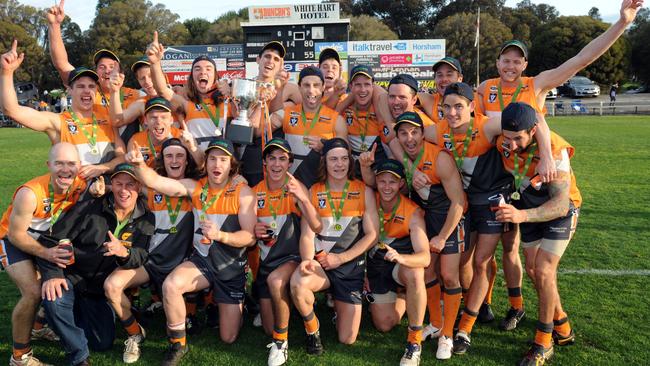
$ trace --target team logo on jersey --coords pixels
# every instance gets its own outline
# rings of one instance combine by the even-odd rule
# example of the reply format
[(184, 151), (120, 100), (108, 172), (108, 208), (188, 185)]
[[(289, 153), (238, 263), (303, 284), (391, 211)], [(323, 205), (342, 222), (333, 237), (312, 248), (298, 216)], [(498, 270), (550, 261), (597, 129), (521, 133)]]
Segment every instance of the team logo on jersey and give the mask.
[(422, 170), (431, 170), (433, 165), (432, 162), (428, 161), (425, 161), (423, 164)]
[(289, 124), (293, 127), (295, 127), (296, 126), (298, 122), (298, 118), (294, 116), (291, 116), (289, 120)]
[(453, 149), (453, 145), (452, 145), (451, 141), (445, 141), (444, 144), (445, 149), (451, 151)]
[(257, 207), (260, 209), (264, 208), (265, 204), (265, 199), (263, 198), (258, 198), (257, 203)]
[(162, 203), (163, 198), (162, 194), (158, 194), (158, 193), (154, 195), (154, 201), (157, 205), (158, 204)]
[(106, 107), (107, 105), (108, 107), (109, 103), (105, 96), (102, 96), (101, 98), (101, 102), (102, 106)]
[(69, 133), (74, 135), (78, 133), (78, 130), (76, 124), (70, 121), (68, 121), (67, 125)]
[(390, 131), (387, 126), (383, 125), (385, 126), (383, 127), (382, 131), (384, 135), (384, 136), (388, 136), (390, 132)]
[(132, 233), (127, 231), (128, 232), (123, 232), (120, 236), (120, 240), (123, 241), (125, 241), (129, 239), (132, 235)]
[(202, 112), (203, 110), (203, 108), (201, 104), (197, 103), (195, 103), (195, 108), (197, 112)]
[(443, 119), (444, 115), (443, 117), (443, 112), (441, 106), (438, 106), (438, 117), (439, 119)]
[(346, 118), (346, 122), (348, 126), (352, 126), (353, 122), (353, 117), (351, 116), (347, 116)]
[(497, 98), (497, 94), (495, 93), (490, 93), (488, 98), (488, 102), (490, 103), (494, 103), (495, 102)]
[(324, 209), (326, 206), (326, 199), (324, 198), (319, 198), (318, 200), (318, 204), (320, 209)]
[(50, 212), (52, 207), (51, 206), (49, 198), (44, 198), (42, 201), (44, 207), (43, 209), (46, 214)]

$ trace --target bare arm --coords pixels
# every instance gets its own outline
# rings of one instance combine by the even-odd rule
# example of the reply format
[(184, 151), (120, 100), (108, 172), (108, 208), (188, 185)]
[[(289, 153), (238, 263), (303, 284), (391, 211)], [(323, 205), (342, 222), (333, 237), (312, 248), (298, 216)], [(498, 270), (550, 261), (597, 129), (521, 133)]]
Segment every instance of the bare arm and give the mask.
[(427, 236), (425, 231), (424, 212), (418, 208), (411, 219), (409, 227), (411, 241), (414, 252), (413, 254), (400, 254), (401, 260), (397, 261), (406, 267), (415, 268), (423, 268), (428, 266), (430, 262), (430, 254)]
[(428, 93), (424, 93), (420, 92), (419, 94), (418, 92), (418, 98), (420, 102), (421, 108), (425, 114), (426, 114), (432, 119), (436, 118), (438, 116), (433, 116), (428, 113), (432, 113), (433, 109), (434, 101), (434, 97), (432, 94)]
[(287, 186), (288, 192), (293, 195), (303, 218), (313, 232), (320, 232), (322, 229), (322, 223), (319, 215), (315, 208), (311, 203), (308, 191), (304, 185), (292, 175), (287, 172), (289, 179)]
[(336, 137), (342, 138), (346, 140), (347, 142), (348, 132), (347, 126), (345, 122), (345, 121), (341, 115), (337, 115), (337, 118), (335, 124), (335, 133)]
[[(145, 103), (143, 99), (138, 99), (138, 100), (130, 104), (128, 108), (124, 110), (121, 103), (109, 103), (109, 116), (112, 127), (120, 127), (125, 126), (136, 120), (139, 117), (144, 114), (144, 107)], [(120, 73), (116, 67), (111, 73), (110, 80), (111, 78), (111, 83), (110, 100), (116, 101), (120, 100), (120, 90), (123, 84), (124, 75)]]
[(46, 17), (48, 24), (48, 33), (50, 53), (52, 61), (61, 78), (64, 85), (68, 85), (68, 80), (69, 72), (74, 69), (74, 66), (69, 63), (67, 52), (63, 40), (61, 30), (61, 25), (65, 18), (64, 7), (64, 0), (61, 0), (60, 4), (52, 7), (46, 12)]
[(437, 129), (435, 124), (432, 125), (424, 127), (424, 136), (425, 140), (431, 143), (436, 144), (437, 144)]
[(239, 208), (238, 218), (241, 230), (231, 233), (220, 232), (221, 237), (217, 240), (230, 246), (237, 247), (246, 247), (254, 245), (256, 241), (255, 240), (254, 229), (257, 218), (255, 209), (253, 192), (247, 185), (241, 188), (239, 200), (240, 207)]
[(536, 208), (523, 210), (525, 217), (524, 222), (546, 222), (558, 218), (566, 216), (569, 210), (570, 196), (570, 185), (571, 180), (569, 172), (558, 172), (558, 175), (556, 179), (549, 183), (549, 188), (550, 200), (546, 202), (542, 205)]
[(447, 196), (451, 202), (444, 225), (437, 236), (446, 240), (452, 233), (460, 221), (463, 214), (465, 203), (465, 194), (463, 190), (462, 182), (454, 161), (452, 157), (445, 153), (440, 153), (436, 162), (436, 170)]
[(375, 197), (371, 188), (365, 186), (365, 208), (362, 221), (364, 236), (351, 247), (344, 252), (336, 254), (343, 264), (353, 260), (363, 254), (370, 248), (377, 243), (378, 237), (379, 220), (377, 215), (377, 211)]
[[(301, 235), (299, 241), (299, 250), (302, 261), (314, 259), (315, 250), (315, 246), (314, 242), (315, 238), (315, 233), (311, 228), (307, 218), (303, 215), (301, 219)], [(322, 222), (321, 225), (322, 228)]]
[(146, 54), (151, 65), (150, 65), (152, 81), (154, 88), (159, 95), (172, 103), (174, 109), (178, 108), (179, 104), (184, 106), (184, 98), (174, 93), (171, 89), (167, 87), (167, 82), (161, 66), (161, 61), (163, 57), (165, 49), (164, 49), (163, 45), (158, 42), (158, 34), (155, 30), (152, 43), (147, 47)]
[(13, 208), (9, 220), (8, 236), (14, 246), (27, 253), (33, 255), (46, 259), (46, 248), (39, 243), (27, 233), (29, 227), (35, 210), (37, 209), (36, 196), (31, 189), (24, 187), (17, 192), (13, 202)]
[(152, 169), (146, 166), (138, 144), (134, 142), (133, 147), (126, 155), (126, 161), (133, 165), (138, 180), (151, 189), (168, 196), (173, 197), (183, 197), (181, 196), (191, 197), (196, 183), (193, 179), (185, 179), (177, 180), (160, 176)]
[(369, 151), (361, 153), (359, 157), (359, 163), (363, 181), (368, 186), (374, 188), (376, 187), (376, 179), (374, 171), (372, 169), (372, 164), (374, 164), (376, 151), (379, 142), (373, 144), (372, 148)]

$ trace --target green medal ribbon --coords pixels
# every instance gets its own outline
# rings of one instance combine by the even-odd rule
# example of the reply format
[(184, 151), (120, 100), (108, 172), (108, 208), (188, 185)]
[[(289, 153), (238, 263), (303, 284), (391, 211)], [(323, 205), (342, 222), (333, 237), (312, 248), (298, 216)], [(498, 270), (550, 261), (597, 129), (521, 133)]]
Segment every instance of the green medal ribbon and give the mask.
[(200, 199), (202, 206), (202, 212), (203, 212), (200, 217), (201, 220), (205, 220), (205, 213), (207, 209), (208, 208), (217, 201), (222, 194), (226, 191), (227, 186), (221, 191), (210, 199), (210, 201), (206, 201), (208, 193), (209, 185), (207, 181), (203, 187), (202, 190), (200, 197)]
[(527, 172), (534, 156), (534, 153), (537, 147), (538, 146), (534, 145), (530, 148), (529, 154), (526, 160), (522, 171), (520, 173), (519, 169), (518, 154), (514, 153), (514, 169), (513, 173), (515, 182), (515, 192), (518, 192), (523, 182), (523, 179)]
[(409, 168), (409, 158), (407, 154), (403, 152), (403, 163), (405, 170), (406, 178), (409, 189), (412, 187), (413, 174), (415, 169), (416, 169), (423, 155), (424, 151), (424, 147), (422, 147), (422, 148), (418, 155)]
[(74, 111), (70, 110), (70, 113), (73, 120), (77, 129), (81, 131), (87, 139), (89, 145), (92, 149), (96, 149), (96, 139), (98, 127), (98, 123), (93, 112), (92, 119), (92, 133), (90, 134), (84, 129), (78, 117)]
[(396, 212), (401, 202), (401, 195), (398, 195), (398, 199), (393, 208), (390, 216), (388, 220), (385, 221), (383, 208), (381, 207), (381, 203), (378, 203), (378, 213), (380, 225), (379, 226), (379, 243), (384, 243), (386, 238), (385, 228), (385, 224), (392, 222), (396, 214)]
[[(275, 207), (271, 204), (270, 195), (268, 201), (269, 207), (269, 211), (270, 211), (274, 221), (276, 220), (277, 216), (277, 212), (282, 206), (283, 199), (285, 195), (284, 189), (288, 181), (288, 176), (286, 176), (283, 184), (280, 189), (281, 191), (279, 200), (278, 204)], [(267, 179), (266, 184), (267, 190), (269, 186), (268, 180)]]
[(213, 114), (211, 110), (208, 107), (202, 100), (201, 103), (202, 108), (206, 111), (206, 112), (216, 127), (217, 128), (219, 128), (220, 122), (219, 118), (218, 118), (220, 114), (220, 109), (218, 105), (219, 104), (215, 105), (216, 109), (216, 114)]
[(305, 129), (303, 135), (303, 141), (307, 146), (307, 137), (311, 131), (314, 127), (316, 123), (319, 119), (322, 105), (320, 105), (314, 116), (314, 117), (309, 125), (308, 129), (307, 126), (307, 120), (305, 112), (303, 107), (301, 107), (301, 117), (303, 125)]
[(118, 240), (122, 240), (120, 238), (120, 234), (123, 229), (129, 221), (133, 215), (133, 211), (129, 216), (122, 220), (117, 220), (117, 224), (114, 231), (113, 230), (113, 234)]
[[(366, 113), (365, 118), (365, 122), (363, 126), (363, 130), (360, 132), (361, 146), (361, 152), (365, 152), (367, 148), (367, 146), (365, 143), (365, 138), (367, 134), (368, 126), (368, 120), (370, 112), (369, 109)], [(360, 121), (358, 114), (358, 110), (355, 106), (354, 113), (355, 111), (355, 118), (357, 122), (361, 122)], [(365, 146), (366, 148), (366, 149), (362, 148)]]
[[(503, 99), (502, 92), (501, 82), (499, 82), (497, 90), (498, 92), (498, 97), (501, 111), (503, 111), (505, 107)], [(516, 101), (519, 94), (523, 85), (523, 84), (520, 80), (520, 82), (511, 98), (510, 103), (514, 102)]]
[(335, 228), (340, 227), (338, 223), (342, 214), (345, 202), (347, 195), (350, 182), (351, 181), (347, 180), (343, 190), (338, 209), (335, 206), (331, 195), (329, 185), (327, 181), (325, 184), (326, 188), (326, 192), (329, 205), (335, 220)]
[(449, 137), (452, 145), (450, 149), (454, 157), (458, 171), (462, 171), (463, 160), (466, 155), (469, 148), (471, 138), (473, 130), (474, 119), (472, 118), (470, 121), (463, 144), (462, 154), (460, 156), (456, 149), (456, 142), (454, 138), (454, 133), (450, 127), (449, 133)]
[(50, 212), (51, 216), (50, 225), (50, 232), (51, 234), (52, 228), (57, 221), (63, 210), (65, 202), (68, 200), (68, 195), (69, 189), (66, 193), (65, 197), (56, 210), (54, 208), (54, 190), (52, 184), (48, 182), (49, 198)]
[(180, 197), (175, 208), (172, 208), (171, 202), (170, 198), (166, 195), (163, 197), (165, 198), (167, 210), (172, 226), (170, 229), (170, 233), (176, 233), (176, 229), (175, 224), (176, 221), (183, 203), (184, 197)]
[[(120, 88), (119, 96), (120, 98), (120, 104), (123, 108), (124, 104), (124, 92), (122, 88)], [(110, 107), (110, 101), (101, 90), (99, 92), (102, 99), (105, 100), (107, 104), (106, 107)]]

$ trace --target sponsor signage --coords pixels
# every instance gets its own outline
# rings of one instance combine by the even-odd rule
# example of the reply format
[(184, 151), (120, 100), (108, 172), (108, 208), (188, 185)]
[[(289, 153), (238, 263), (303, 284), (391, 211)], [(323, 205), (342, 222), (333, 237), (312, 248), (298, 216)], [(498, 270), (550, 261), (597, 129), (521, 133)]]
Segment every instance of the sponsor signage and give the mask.
[(252, 6), (248, 8), (249, 14), (249, 25), (266, 25), (275, 23), (284, 24), (299, 24), (319, 22), (335, 21), (339, 21), (339, 5), (336, 1), (331, 3), (321, 3), (309, 4), (287, 5), (263, 6)]
[(237, 77), (244, 77), (245, 73), (245, 66), (243, 56), (243, 46), (238, 44), (232, 45), (226, 45), (218, 44), (216, 45), (192, 45), (172, 46), (167, 48), (161, 63), (162, 68), (168, 79), (171, 84), (182, 84), (186, 82), (191, 71), (192, 62), (196, 57), (204, 55), (214, 60), (217, 70), (217, 74), (219, 78), (224, 77), (230, 78)]

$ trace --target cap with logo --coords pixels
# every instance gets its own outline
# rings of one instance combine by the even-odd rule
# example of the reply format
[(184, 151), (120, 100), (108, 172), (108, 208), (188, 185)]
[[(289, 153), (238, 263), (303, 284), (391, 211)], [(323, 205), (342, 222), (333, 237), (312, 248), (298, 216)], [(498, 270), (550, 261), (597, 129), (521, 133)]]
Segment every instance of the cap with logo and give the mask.
[(270, 140), (266, 143), (266, 144), (263, 151), (263, 159), (265, 158), (267, 154), (271, 152), (273, 149), (277, 149), (278, 148), (284, 151), (290, 155), (291, 157), (292, 155), (292, 151), (289, 143), (285, 140), (281, 138), (274, 138)]
[(375, 166), (375, 175), (379, 175), (383, 173), (390, 173), (400, 179), (404, 179), (406, 177), (403, 165), (399, 161), (392, 159), (385, 159), (387, 160), (382, 160), (378, 162)]
[(501, 122), (502, 130), (516, 132), (524, 130), (528, 131), (537, 124), (537, 113), (533, 107), (523, 102), (512, 102), (504, 109), (501, 115)]
[(350, 75), (349, 79), (350, 83), (354, 80), (355, 76), (362, 75), (366, 76), (372, 80), (374, 80), (374, 73), (373, 73), (371, 68), (367, 65), (355, 65), (350, 72)]
[(286, 54), (286, 50), (282, 43), (278, 41), (272, 41), (263, 46), (258, 55), (258, 56), (262, 57), (260, 56), (267, 50), (273, 50), (277, 51), (280, 57), (284, 58)]
[(329, 151), (335, 148), (343, 148), (347, 150), (349, 150), (349, 146), (346, 140), (342, 138), (336, 137), (334, 137), (334, 138), (326, 140), (322, 140), (323, 146), (321, 153), (321, 155), (325, 156)]
[(320, 69), (314, 66), (309, 66), (302, 69), (299, 74), (298, 83), (299, 84), (301, 83), (302, 79), (308, 76), (316, 76), (320, 78), (322, 82), (324, 82), (324, 78), (322, 73)]
[(527, 61), (528, 57), (528, 50), (525, 44), (522, 42), (518, 40), (512, 40), (505, 42), (500, 49), (499, 55), (503, 54), (508, 48), (514, 47), (519, 49), (522, 53), (523, 56)]
[(81, 66), (74, 69), (70, 71), (68, 78), (68, 83), (70, 84), (77, 79), (84, 76), (89, 77), (95, 81), (96, 83), (99, 79), (99, 78), (98, 74), (94, 71), (85, 67)]
[(206, 156), (210, 150), (219, 149), (226, 153), (231, 157), (235, 157), (235, 149), (233, 143), (229, 140), (219, 137), (218, 137), (211, 140), (208, 146), (205, 151)]
[(416, 92), (418, 92), (418, 83), (416, 79), (412, 76), (408, 74), (398, 74), (390, 80), (389, 85), (389, 89), (391, 85), (398, 84), (403, 84), (408, 86)]
[(434, 72), (438, 69), (437, 68), (443, 65), (447, 65), (458, 72), (458, 73), (462, 74), (462, 68), (459, 61), (455, 58), (451, 57), (444, 57), (438, 61), (431, 67)]
[(149, 66), (151, 65), (149, 61), (148, 57), (144, 56), (140, 58), (131, 65), (131, 70), (134, 74), (140, 68), (145, 66)]
[(151, 109), (155, 108), (156, 109), (163, 109), (169, 112), (171, 112), (172, 111), (170, 102), (165, 99), (165, 98), (160, 97), (156, 97), (148, 100), (145, 105), (145, 114)]
[(100, 49), (94, 54), (93, 59), (94, 64), (97, 65), (97, 64), (101, 58), (108, 58), (117, 61), (119, 64), (120, 60), (116, 54), (112, 51), (107, 49)]
[(137, 180), (133, 165), (132, 165), (128, 163), (122, 163), (118, 165), (117, 165), (110, 177), (112, 179), (117, 175), (123, 173), (130, 175), (132, 177)]
[(472, 88), (467, 84), (463, 82), (458, 82), (450, 84), (446, 87), (443, 98), (449, 95), (458, 95), (463, 97), (469, 100), (469, 101), (473, 101), (474, 97), (474, 92)]
[(325, 60), (330, 59), (335, 59), (340, 65), (341, 63), (340, 56), (337, 50), (336, 50), (332, 48), (326, 48), (322, 50), (321, 51), (319, 57), (319, 67)]
[(398, 131), (400, 124), (407, 123), (414, 126), (419, 127), (423, 129), (424, 128), (424, 124), (421, 118), (418, 113), (414, 112), (404, 112), (396, 118), (396, 122), (394, 128), (395, 131)]
[(211, 58), (205, 55), (200, 55), (193, 60), (191, 69), (193, 69), (196, 63), (200, 62), (201, 61), (207, 61), (211, 63), (215, 69), (216, 71), (216, 65), (215, 61)]

